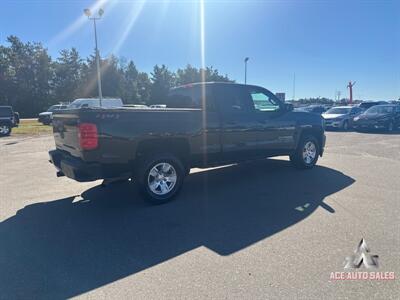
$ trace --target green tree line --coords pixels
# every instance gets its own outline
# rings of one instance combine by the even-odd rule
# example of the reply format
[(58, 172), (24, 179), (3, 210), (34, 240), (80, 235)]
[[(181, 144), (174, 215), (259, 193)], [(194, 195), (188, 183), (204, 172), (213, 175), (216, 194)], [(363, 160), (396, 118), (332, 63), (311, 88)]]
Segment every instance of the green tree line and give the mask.
[[(33, 42), (22, 42), (17, 36), (8, 36), (6, 45), (0, 45), (0, 105), (10, 105), (24, 117), (34, 117), (40, 112), (45, 110), (51, 105), (63, 102), (69, 102), (77, 98), (98, 96), (95, 55), (83, 59), (75, 48), (62, 50), (54, 61), (41, 43)], [(185, 84), (202, 81), (203, 74), (205, 81), (233, 81), (226, 75), (221, 75), (218, 70), (208, 66), (203, 70), (189, 65), (175, 72), (170, 70), (164, 65), (155, 65), (151, 73), (142, 72), (137, 69), (133, 61), (120, 59), (112, 55), (100, 61), (100, 66), (102, 77), (102, 89), (104, 97), (120, 97), (126, 104), (155, 104), (165, 97), (170, 87)]]

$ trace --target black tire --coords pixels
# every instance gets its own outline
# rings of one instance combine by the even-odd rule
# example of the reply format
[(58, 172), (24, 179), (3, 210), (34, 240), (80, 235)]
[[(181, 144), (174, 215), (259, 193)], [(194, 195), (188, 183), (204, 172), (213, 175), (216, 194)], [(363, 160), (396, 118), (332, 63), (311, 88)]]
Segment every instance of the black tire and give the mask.
[(11, 126), (7, 125), (1, 125), (2, 129), (0, 132), (0, 136), (8, 136), (10, 135), (12, 130)]
[[(182, 186), (185, 177), (187, 172), (182, 162), (179, 158), (172, 154), (166, 153), (160, 153), (156, 154), (150, 155), (143, 160), (138, 169), (136, 173), (136, 177), (140, 186), (141, 193), (145, 198), (148, 201), (153, 204), (157, 204), (157, 205), (166, 203), (172, 200), (179, 192)], [(167, 193), (163, 193), (161, 188), (161, 184), (158, 185), (159, 193), (153, 191), (150, 184), (151, 178), (158, 180), (150, 174), (151, 170), (161, 164), (165, 164), (173, 167), (169, 169), (172, 178), (174, 173), (176, 176), (176, 180), (173, 185), (169, 185), (169, 187), (167, 182), (163, 182), (165, 188), (165, 184), (167, 184), (167, 189), (173, 186)], [(168, 173), (163, 173), (165, 174), (159, 176), (164, 176)]]
[[(297, 148), (294, 153), (290, 155), (290, 159), (292, 163), (296, 168), (303, 169), (310, 169), (314, 167), (318, 160), (319, 155), (320, 151), (320, 146), (317, 139), (312, 135), (303, 135), (300, 140)], [(303, 152), (307, 144), (310, 143), (314, 145), (315, 149), (315, 155), (311, 161), (309, 156), (306, 160), (305, 156), (304, 158)]]
[(346, 120), (345, 120), (342, 125), (342, 130), (344, 131), (348, 131), (349, 129), (349, 122)]
[(393, 121), (390, 121), (387, 126), (387, 131), (389, 132), (393, 132), (395, 128), (394, 123)]

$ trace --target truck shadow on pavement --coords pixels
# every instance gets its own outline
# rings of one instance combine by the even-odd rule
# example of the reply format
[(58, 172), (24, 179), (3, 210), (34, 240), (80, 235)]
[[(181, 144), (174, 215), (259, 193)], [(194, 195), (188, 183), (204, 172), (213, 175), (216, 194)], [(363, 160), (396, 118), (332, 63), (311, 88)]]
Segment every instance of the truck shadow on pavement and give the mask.
[(104, 188), (99, 186), (89, 189), (82, 194), (82, 199), (72, 197), (29, 205), (22, 209), (14, 216), (0, 223), (0, 299), (33, 298), (63, 299), (79, 295), (164, 262), (201, 246), (205, 246), (220, 255), (230, 255), (283, 230), (306, 218), (320, 206), (331, 214), (335, 210), (323, 202), (324, 198), (349, 186), (355, 181), (341, 172), (317, 165), (313, 170), (301, 171), (293, 169), (287, 161), (265, 160), (193, 173), (187, 178), (181, 194), (174, 202), (160, 206), (151, 206), (145, 203), (139, 195), (135, 184), (116, 184)]

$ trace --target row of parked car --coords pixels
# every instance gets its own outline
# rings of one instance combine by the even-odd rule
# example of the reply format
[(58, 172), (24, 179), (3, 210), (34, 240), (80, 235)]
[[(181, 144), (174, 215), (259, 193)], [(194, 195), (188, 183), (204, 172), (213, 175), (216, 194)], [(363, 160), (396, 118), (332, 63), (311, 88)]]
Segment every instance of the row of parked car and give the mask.
[[(356, 130), (369, 129), (384, 129), (392, 131), (400, 127), (400, 105), (377, 100), (376, 102), (364, 102), (360, 104), (352, 106), (339, 106), (313, 105), (297, 108), (294, 110), (320, 114), (325, 120), (325, 125), (327, 129), (338, 129), (346, 131), (352, 128)], [(92, 107), (99, 106), (99, 99), (82, 98), (74, 100), (71, 104), (60, 104), (51, 106), (47, 111), (39, 114), (38, 121), (46, 125), (51, 124), (52, 118), (52, 113), (58, 110), (69, 108)], [(102, 106), (107, 108), (124, 106), (121, 99), (106, 98), (102, 100)], [(144, 105), (125, 105), (139, 107)], [(156, 108), (160, 107), (157, 105), (152, 105)]]
[[(66, 104), (61, 104), (53, 105), (45, 112), (40, 113), (38, 117), (39, 122), (45, 125), (50, 125), (52, 121), (52, 114), (58, 110), (61, 110), (69, 108), (94, 107), (99, 107), (99, 99), (87, 98), (75, 99), (72, 103)], [(7, 136), (11, 134), (13, 128), (18, 127), (20, 118), (18, 112), (14, 112), (12, 106), (0, 106), (0, 136)], [(106, 98), (102, 100), (102, 106), (107, 108), (116, 107), (120, 107), (124, 105), (121, 99)]]
[(346, 131), (352, 128), (356, 130), (360, 130), (382, 129), (390, 132), (396, 129), (400, 128), (400, 107), (399, 103), (390, 103), (382, 101), (377, 102), (364, 102), (360, 104), (352, 106), (340, 106), (330, 107), (322, 105), (312, 105), (304, 107), (296, 108), (296, 110), (320, 114), (324, 118), (326, 129), (338, 129)]
[[(381, 129), (385, 129), (390, 132), (400, 128), (400, 103), (390, 103), (382, 101), (376, 102), (364, 102), (360, 104), (352, 106), (342, 106), (312, 105), (296, 108), (295, 111), (302, 111), (319, 114), (325, 119), (325, 123), (326, 129), (338, 129), (346, 131), (352, 128), (356, 130)], [(52, 115), (54, 111), (70, 108), (93, 107), (99, 106), (99, 99), (87, 98), (75, 99), (71, 104), (59, 104), (51, 106), (47, 111), (39, 114), (38, 121), (45, 125), (50, 125), (52, 121)], [(18, 126), (19, 122), (19, 114), (13, 111), (12, 106), (0, 106), (0, 136), (6, 136), (10, 134), (13, 128)], [(124, 106), (121, 99), (115, 98), (106, 98), (102, 100), (102, 106), (107, 108)], [(130, 104), (125, 106), (129, 106), (140, 107), (145, 105)], [(164, 107), (164, 105), (153, 105), (150, 107), (159, 108)]]
[[(50, 125), (52, 121), (52, 114), (58, 110), (67, 109), (72, 109), (88, 107), (100, 107), (100, 100), (95, 98), (79, 98), (68, 104), (61, 104), (53, 105), (46, 111), (39, 114), (38, 119), (39, 122), (45, 125)], [(103, 98), (102, 101), (102, 107), (108, 108), (115, 107), (119, 107), (123, 106), (122, 100), (117, 98)]]
[[(53, 113), (59, 110), (74, 108), (74, 109), (78, 108), (91, 107), (99, 107), (100, 105), (99, 99), (93, 98), (81, 98), (75, 100), (71, 103), (67, 104), (62, 104), (52, 105), (47, 111), (40, 113), (38, 117), (38, 121), (44, 125), (50, 125), (52, 122), (52, 117)], [(149, 108), (164, 108), (167, 106), (163, 104), (150, 105), (150, 106), (138, 104), (123, 104), (122, 100), (118, 98), (103, 98), (102, 101), (102, 108), (122, 107)]]

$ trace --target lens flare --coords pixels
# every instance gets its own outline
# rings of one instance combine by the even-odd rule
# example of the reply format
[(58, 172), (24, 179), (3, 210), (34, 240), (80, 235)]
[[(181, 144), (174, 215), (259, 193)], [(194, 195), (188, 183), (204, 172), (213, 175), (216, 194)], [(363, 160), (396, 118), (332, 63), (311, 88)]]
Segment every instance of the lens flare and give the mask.
[[(87, 16), (83, 14), (82, 11), (76, 12), (81, 14), (74, 22), (47, 42), (47, 45), (51, 47), (63, 41), (78, 31), (82, 26), (87, 25)], [(99, 0), (89, 7), (90, 11), (94, 13), (98, 12), (100, 8), (104, 8), (107, 4), (107, 11), (110, 11), (113, 7), (115, 5), (116, 1), (104, 0)]]
[(129, 16), (128, 21), (125, 25), (125, 28), (122, 34), (113, 48), (112, 51), (113, 54), (118, 54), (119, 50), (124, 43), (134, 25), (138, 18), (142, 10), (146, 3), (146, 1), (139, 1), (132, 3), (132, 5), (131, 12)]
[(207, 143), (207, 126), (206, 103), (206, 87), (205, 83), (206, 79), (205, 72), (205, 19), (205, 7), (204, 0), (200, 0), (199, 5), (200, 3), (200, 40), (201, 66), (200, 70), (201, 74), (201, 83), (202, 81), (201, 88), (202, 110), (202, 115), (203, 131), (204, 129), (203, 136), (203, 147), (204, 153), (203, 158), (205, 165), (207, 162), (207, 157), (206, 153)]
[(202, 75), (202, 79), (204, 83), (205, 80), (205, 71), (204, 73), (205, 67), (205, 13), (204, 0), (200, 0), (200, 28), (201, 56), (201, 67), (203, 70)]
[[(96, 73), (93, 73), (82, 92), (83, 93), (82, 95), (83, 97), (87, 97), (90, 96), (92, 91), (95, 90), (95, 89), (97, 85), (97, 77)], [(100, 65), (100, 69), (101, 77), (103, 80), (103, 77), (110, 65), (109, 58), (108, 58), (104, 60), (101, 60)]]

